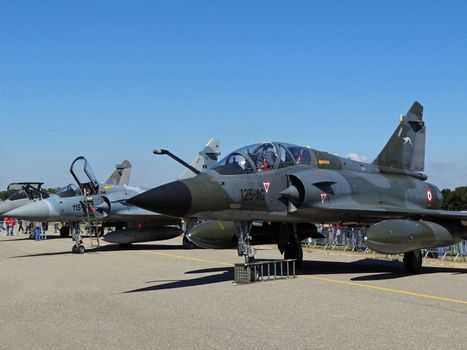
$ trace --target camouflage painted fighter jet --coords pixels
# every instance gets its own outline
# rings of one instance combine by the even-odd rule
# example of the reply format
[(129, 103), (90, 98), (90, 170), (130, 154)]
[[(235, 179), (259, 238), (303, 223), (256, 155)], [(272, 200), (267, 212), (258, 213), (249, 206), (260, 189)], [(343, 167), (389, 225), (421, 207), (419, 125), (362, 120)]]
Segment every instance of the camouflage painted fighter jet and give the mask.
[[(125, 245), (141, 242), (164, 240), (176, 237), (183, 233), (180, 219), (154, 213), (128, 204), (126, 200), (146, 190), (128, 185), (131, 171), (131, 165), (127, 160), (117, 166), (115, 171), (108, 180), (100, 184), (88, 162), (84, 157), (80, 156), (73, 161), (70, 171), (78, 186), (78, 187), (70, 185), (64, 188), (55, 195), (39, 202), (30, 204), (9, 212), (8, 215), (19, 219), (39, 221), (56, 221), (76, 223), (84, 221), (88, 223), (102, 223), (102, 227), (116, 227), (115, 231), (108, 233), (103, 237), (107, 242)], [(219, 142), (215, 140), (211, 140), (194, 161), (190, 171), (194, 175), (204, 169), (214, 165), (217, 161)], [(68, 237), (67, 225), (60, 234)], [(84, 252), (82, 245), (77, 245), (78, 252)], [(188, 174), (181, 175), (186, 178)]]
[(0, 202), (0, 217), (8, 217), (7, 213), (12, 210), (26, 205), (49, 197), (49, 194), (41, 188), (43, 184), (42, 182), (18, 182), (9, 184), (7, 188), (7, 192), (11, 193), (10, 197), (4, 201)]
[(363, 163), (306, 147), (277, 142), (268, 142), (245, 147), (231, 153), (210, 170), (193, 178), (168, 183), (131, 198), (128, 203), (162, 214), (190, 218), (232, 221), (235, 228), (238, 253), (244, 256), (246, 261), (254, 260), (255, 250), (251, 243), (255, 230), (274, 236), (280, 252), (287, 258), (303, 259), (300, 239), (316, 234), (316, 224), (334, 224), (368, 226), (364, 243), (373, 250), (385, 254), (404, 254), (404, 267), (408, 273), (419, 273), (423, 261), (420, 249), (447, 246), (467, 237), (467, 213), (441, 211), (442, 196), (439, 189), (426, 181), (428, 177), (423, 174), (425, 158), (425, 125), (423, 119), (423, 108), (418, 102), (414, 102), (405, 116), (401, 116), (399, 125), (384, 148), (372, 163)]

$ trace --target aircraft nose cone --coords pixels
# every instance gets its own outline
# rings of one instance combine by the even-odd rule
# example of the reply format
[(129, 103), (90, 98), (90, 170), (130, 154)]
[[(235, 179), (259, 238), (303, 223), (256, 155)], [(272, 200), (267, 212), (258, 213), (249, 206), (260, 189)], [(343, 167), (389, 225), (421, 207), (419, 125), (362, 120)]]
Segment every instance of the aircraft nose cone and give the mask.
[(48, 204), (43, 200), (28, 204), (10, 211), (6, 214), (9, 216), (19, 219), (45, 221), (49, 218), (50, 214), (50, 210)]
[(7, 212), (9, 208), (8, 204), (4, 202), (0, 202), (0, 215), (1, 215)]
[(178, 217), (184, 217), (190, 210), (192, 203), (192, 197), (190, 189), (188, 188), (186, 184), (180, 181), (176, 181), (155, 188), (133, 197), (126, 201), (127, 202), (138, 207), (158, 213)]

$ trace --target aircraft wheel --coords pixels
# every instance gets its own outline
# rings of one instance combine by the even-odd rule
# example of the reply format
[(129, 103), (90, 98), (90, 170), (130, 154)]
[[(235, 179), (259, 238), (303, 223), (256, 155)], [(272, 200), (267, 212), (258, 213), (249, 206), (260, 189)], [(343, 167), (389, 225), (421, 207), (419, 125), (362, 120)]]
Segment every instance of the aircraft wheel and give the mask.
[(290, 242), (285, 249), (284, 254), (284, 259), (287, 260), (292, 259), (296, 259), (295, 254), (295, 250), (292, 244)]
[(422, 255), (420, 250), (409, 252), (408, 252), (404, 254), (404, 260), (403, 258), (404, 267), (405, 271), (410, 274), (416, 274), (420, 273), (422, 265)]
[(189, 240), (186, 236), (183, 236), (183, 240), (182, 243), (184, 248), (187, 249), (195, 249), (196, 247), (196, 245)]
[(78, 250), (77, 248), (77, 253), (82, 254), (85, 252), (85, 248), (84, 245), (79, 245)]
[(297, 260), (296, 262), (296, 266), (300, 268), (303, 264), (303, 250), (300, 243), (299, 242), (297, 243), (289, 243), (286, 248), (284, 254), (284, 259), (288, 260), (289, 259), (293, 259)]
[(300, 268), (303, 266), (303, 250), (300, 243), (298, 243), (298, 252), (296, 265), (299, 269)]
[(69, 233), (70, 229), (68, 226), (62, 226), (60, 229), (60, 237), (65, 238), (65, 237), (69, 237)]

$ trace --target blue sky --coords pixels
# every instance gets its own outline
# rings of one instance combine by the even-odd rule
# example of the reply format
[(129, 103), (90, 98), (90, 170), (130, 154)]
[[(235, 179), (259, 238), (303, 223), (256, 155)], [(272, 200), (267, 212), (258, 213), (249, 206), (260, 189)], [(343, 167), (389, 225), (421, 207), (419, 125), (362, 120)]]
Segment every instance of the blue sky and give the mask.
[(174, 179), (183, 169), (171, 160), (152, 156), (152, 149), (159, 147), (167, 148), (190, 161), (211, 137), (220, 138), (223, 154), (247, 144), (269, 140), (278, 140), (310, 146), (341, 155), (355, 153), (372, 160), (393, 132), (399, 118), (416, 98), (424, 105), (427, 128), (427, 172), (431, 181), (443, 188), (467, 185), (467, 124), (467, 4), (462, 1), (166, 1), (19, 1), (0, 2), (0, 93), (1, 149), (0, 189), (17, 180), (43, 180), (50, 188), (71, 182), (68, 170), (71, 161), (81, 153), (90, 160), (97, 175), (103, 180), (122, 159), (130, 159), (133, 164), (133, 184), (151, 187)]

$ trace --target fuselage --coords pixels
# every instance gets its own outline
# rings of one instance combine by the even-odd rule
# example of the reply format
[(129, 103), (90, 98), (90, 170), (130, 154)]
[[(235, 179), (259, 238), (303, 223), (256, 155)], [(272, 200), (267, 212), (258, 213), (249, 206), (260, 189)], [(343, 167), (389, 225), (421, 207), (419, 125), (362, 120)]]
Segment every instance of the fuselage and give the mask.
[(437, 187), (425, 181), (425, 177), (417, 173), (403, 172), (396, 169), (384, 169), (376, 165), (356, 161), (300, 146), (274, 143), (275, 150), (280, 149), (282, 153), (271, 158), (269, 163), (265, 160), (257, 160), (250, 151), (241, 150), (233, 152), (211, 170), (193, 178), (174, 182), (149, 191), (137, 197), (144, 198), (143, 208), (169, 215), (206, 219), (236, 221), (252, 221), (257, 220), (290, 223), (310, 222), (319, 223), (352, 223), (365, 224), (379, 221), (377, 217), (349, 217), (345, 211), (339, 212), (339, 208), (377, 207), (415, 210), (420, 209), (440, 209), (443, 197)]
[[(25, 205), (7, 214), (20, 219), (43, 221), (77, 222), (87, 217), (86, 210), (84, 204), (85, 197), (68, 191), (63, 194), (53, 195), (46, 199)], [(127, 186), (115, 185), (106, 185), (104, 184), (97, 195), (87, 196), (87, 199), (96, 210), (93, 214), (96, 218), (102, 221), (111, 220), (113, 221), (118, 220), (134, 208), (125, 204), (125, 200), (135, 195), (144, 191), (140, 188)]]

